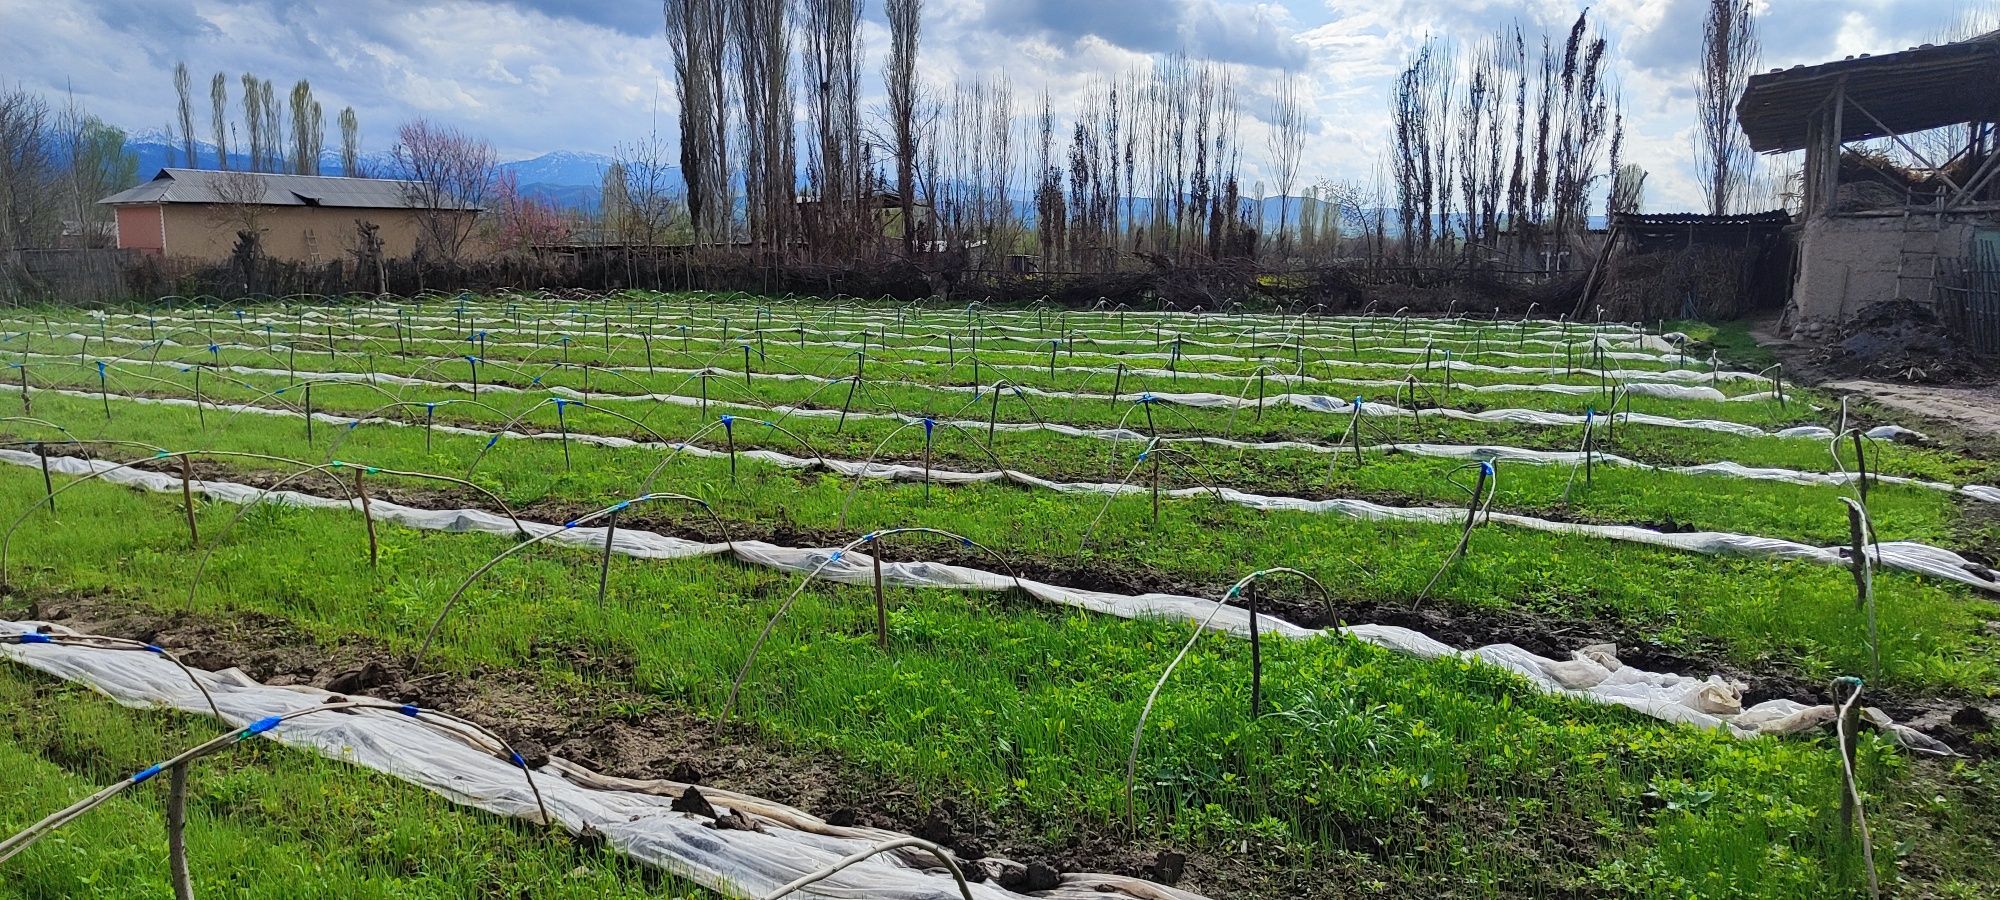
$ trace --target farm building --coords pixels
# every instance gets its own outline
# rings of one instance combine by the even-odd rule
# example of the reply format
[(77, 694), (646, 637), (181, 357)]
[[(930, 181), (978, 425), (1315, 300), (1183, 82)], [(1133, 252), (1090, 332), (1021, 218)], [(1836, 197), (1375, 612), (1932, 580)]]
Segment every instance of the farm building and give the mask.
[[(1960, 42), (1775, 71), (1752, 77), (1738, 107), (1738, 118), (1754, 150), (1768, 154), (1804, 150), (1803, 204), (1796, 232), (1797, 258), (1788, 313), (1793, 326), (1809, 332), (1848, 320), (1868, 303), (1904, 299), (1937, 307), (1937, 313), (2000, 346), (2000, 333), (1988, 334), (2000, 309), (1992, 288), (2000, 261), (2000, 31)], [(1898, 154), (1848, 145), (1886, 139)]]
[(1634, 320), (1654, 320), (1662, 318), (1731, 318), (1752, 315), (1782, 307), (1789, 283), (1791, 246), (1785, 232), (1792, 219), (1784, 210), (1719, 216), (1690, 213), (1619, 213), (1611, 218), (1604, 289), (1592, 298), (1611, 317)]
[(423, 242), (455, 239), (462, 242), (479, 210), (445, 202), (427, 206), (420, 199), (425, 193), (417, 183), (397, 180), (166, 168), (150, 181), (98, 201), (115, 209), (118, 247), (174, 258), (215, 262), (230, 258), (242, 232), (258, 233), (263, 254), (272, 259), (315, 264), (339, 260), (364, 251), (364, 234), (371, 225), (381, 258), (409, 258)]

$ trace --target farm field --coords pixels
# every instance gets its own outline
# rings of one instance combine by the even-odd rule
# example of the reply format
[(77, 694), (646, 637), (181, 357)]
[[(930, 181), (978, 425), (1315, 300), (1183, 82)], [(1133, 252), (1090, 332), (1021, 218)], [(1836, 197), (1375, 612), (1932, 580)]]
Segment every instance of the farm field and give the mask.
[[(321, 754), (249, 742), (191, 769), (187, 848), (196, 894), (300, 895), (251, 871), (288, 865), (340, 896), (759, 896), (900, 833), (951, 851), (979, 897), (1755, 896), (1991, 896), (2000, 889), (2000, 739), (1986, 718), (2000, 685), (2000, 465), (1985, 451), (1791, 382), (1731, 326), (1522, 318), (1184, 313), (634, 293), (166, 302), (140, 310), (13, 309), (0, 316), (0, 506), (7, 634), (41, 624), (155, 645), (181, 660), (74, 639), (5, 644), (0, 772), (39, 789), (0, 801), (8, 833), (228, 728), (339, 696), (380, 698), (390, 708), (288, 718), (268, 735)], [(168, 895), (165, 785), (144, 783), (7, 861), (23, 896), (90, 895), (136, 879)], [(909, 848), (859, 863), (794, 896), (960, 897), (944, 867)], [(1849, 731), (1833, 723), (1855, 684), (1881, 718)], [(1842, 810), (1850, 771), (1867, 829)], [(478, 723), (426, 726), (418, 708)]]

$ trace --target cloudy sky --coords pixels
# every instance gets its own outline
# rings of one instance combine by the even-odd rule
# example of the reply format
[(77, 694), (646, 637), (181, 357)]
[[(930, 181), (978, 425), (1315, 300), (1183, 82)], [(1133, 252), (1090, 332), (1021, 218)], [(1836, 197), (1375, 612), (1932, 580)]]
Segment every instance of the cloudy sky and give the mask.
[[(675, 112), (659, 3), (648, 0), (0, 0), (0, 84), (74, 96), (94, 114), (133, 131), (164, 128), (173, 117), (172, 66), (187, 61), (204, 108), (209, 74), (253, 72), (284, 86), (308, 77), (329, 114), (349, 104), (359, 111), (365, 146), (384, 150), (397, 122), (421, 114), (487, 137), (507, 160), (558, 150), (608, 152), (657, 128), (671, 136)], [(1586, 3), (1573, 0), (926, 0), (919, 72), (931, 84), (1004, 73), (1023, 97), (1050, 91), (1059, 106), (1091, 77), (1144, 64), (1149, 55), (1177, 50), (1232, 64), (1245, 91), (1246, 184), (1259, 178), (1270, 84), (1287, 68), (1303, 75), (1316, 115), (1301, 172), (1303, 182), (1371, 178), (1388, 142), (1388, 84), (1405, 56), (1429, 34), (1471, 43), (1509, 21), (1561, 33)], [(1614, 41), (1615, 74), (1625, 101), (1633, 160), (1650, 170), (1646, 205), (1655, 210), (1698, 206), (1690, 159), (1693, 69), (1705, 0), (1598, 0), (1590, 9)], [(2000, 0), (1760, 0), (1765, 68), (1892, 51), (1936, 38), (1969, 16), (1994, 16)], [(879, 0), (867, 0), (866, 71), (879, 72), (886, 44)], [(869, 105), (879, 105), (879, 86), (869, 84)]]

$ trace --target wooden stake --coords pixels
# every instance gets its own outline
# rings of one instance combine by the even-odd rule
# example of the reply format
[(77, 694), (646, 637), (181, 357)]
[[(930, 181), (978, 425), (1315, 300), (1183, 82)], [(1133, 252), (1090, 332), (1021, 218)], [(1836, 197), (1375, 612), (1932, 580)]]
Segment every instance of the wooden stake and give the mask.
[(1259, 610), (1256, 592), (1256, 584), (1253, 580), (1245, 589), (1245, 598), (1249, 613), (1249, 635), (1251, 647), (1251, 716), (1254, 720), (1261, 715), (1261, 642), (1259, 630)]
[(190, 461), (187, 455), (183, 454), (180, 458), (182, 481), (182, 491), (186, 521), (189, 529), (191, 546), (199, 547), (200, 543), (194, 505), (192, 500), (191, 487), (192, 474)]
[(604, 607), (608, 588), (608, 573), (619, 511), (614, 508), (608, 515), (603, 548), (600, 561), (600, 576), (597, 595), (597, 603), (600, 610)]
[(1851, 435), (1857, 458), (1857, 482), (1858, 492), (1861, 500), (1865, 505), (1869, 489), (1867, 464), (1863, 436), (1859, 430), (1853, 430)]
[(881, 543), (879, 539), (871, 541), (871, 562), (873, 574), (873, 584), (877, 615), (877, 633), (879, 649), (886, 651), (890, 645), (886, 619), (886, 603), (881, 566)]
[(48, 458), (48, 450), (46, 446), (37, 444), (35, 449), (40, 459), (40, 466), (44, 481), (47, 506), (52, 515), (56, 513), (56, 507)]
[(188, 764), (184, 762), (169, 768), (169, 785), (165, 818), (168, 841), (170, 874), (175, 900), (193, 900), (194, 894), (192, 889), (185, 840), (186, 807)]
[(379, 568), (379, 546), (376, 526), (372, 518), (371, 501), (366, 488), (364, 477), (365, 467), (356, 466), (354, 480), (356, 493), (359, 499), (359, 506), (364, 519), (369, 545), (369, 559), (371, 568)]

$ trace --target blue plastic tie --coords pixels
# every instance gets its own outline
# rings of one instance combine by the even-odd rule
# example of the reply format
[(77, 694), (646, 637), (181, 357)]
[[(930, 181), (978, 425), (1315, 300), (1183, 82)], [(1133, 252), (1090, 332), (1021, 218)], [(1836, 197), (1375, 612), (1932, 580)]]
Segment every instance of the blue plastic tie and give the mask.
[(29, 632), (19, 636), (20, 642), (24, 644), (49, 644), (54, 643), (49, 635), (33, 632)]
[(578, 523), (575, 519), (570, 521), (565, 522), (563, 526), (566, 529), (572, 529), (576, 527)]
[(133, 784), (140, 784), (154, 777), (162, 771), (162, 766), (157, 763), (132, 775), (130, 779)]
[(566, 399), (558, 398), (554, 400), (554, 402), (559, 413), (564, 407), (568, 401)]
[(875, 540), (877, 536), (874, 532), (869, 532), (863, 536), (862, 543), (869, 543)]
[(166, 652), (162, 647), (152, 644), (146, 644), (143, 649), (156, 654), (164, 655)]
[(436, 403), (432, 402), (430, 403), (426, 403), (427, 412), (434, 412), (436, 407)]
[(492, 448), (500, 438), (499, 434), (495, 434), (490, 437), (486, 447), (488, 449)]
[(1490, 461), (1482, 461), (1481, 466), (1485, 474), (1490, 477), (1495, 474), (1493, 463)]
[(735, 417), (728, 415), (723, 415), (719, 417), (719, 421), (724, 425), (727, 430), (732, 424)]
[(282, 716), (275, 715), (260, 719), (252, 723), (244, 730), (242, 737), (246, 738), (262, 734), (276, 728), (282, 722)]
[(828, 557), (828, 562), (835, 562), (840, 560), (844, 554), (844, 551), (836, 550)]
[(517, 766), (523, 769), (527, 769), (526, 761), (519, 753), (510, 751), (511, 761)]
[(357, 418), (350, 423), (348, 427), (350, 431), (358, 427), (362, 420)]
[(418, 705), (412, 704), (403, 704), (398, 711), (403, 715), (414, 718), (418, 717), (421, 711)]
[(934, 430), (935, 424), (935, 420), (931, 418), (923, 418), (923, 423), (927, 437), (931, 436)]

